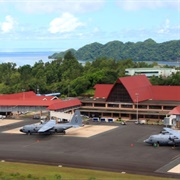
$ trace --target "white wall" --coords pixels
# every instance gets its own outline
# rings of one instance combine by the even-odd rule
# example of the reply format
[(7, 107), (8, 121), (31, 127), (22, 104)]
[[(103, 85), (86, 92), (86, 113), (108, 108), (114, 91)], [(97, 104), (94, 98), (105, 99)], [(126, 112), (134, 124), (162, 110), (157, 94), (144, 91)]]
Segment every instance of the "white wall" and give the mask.
[(64, 119), (71, 120), (73, 115), (74, 114), (63, 113), (65, 112), (60, 112), (50, 111), (50, 117), (54, 117)]

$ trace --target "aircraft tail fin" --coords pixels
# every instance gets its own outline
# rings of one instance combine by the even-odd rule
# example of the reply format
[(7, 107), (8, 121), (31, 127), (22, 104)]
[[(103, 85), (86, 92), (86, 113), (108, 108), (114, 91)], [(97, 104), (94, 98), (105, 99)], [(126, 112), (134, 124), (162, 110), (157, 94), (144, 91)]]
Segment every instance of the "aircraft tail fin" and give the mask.
[(76, 110), (72, 118), (70, 123), (73, 127), (77, 127), (82, 126), (82, 118), (79, 110)]

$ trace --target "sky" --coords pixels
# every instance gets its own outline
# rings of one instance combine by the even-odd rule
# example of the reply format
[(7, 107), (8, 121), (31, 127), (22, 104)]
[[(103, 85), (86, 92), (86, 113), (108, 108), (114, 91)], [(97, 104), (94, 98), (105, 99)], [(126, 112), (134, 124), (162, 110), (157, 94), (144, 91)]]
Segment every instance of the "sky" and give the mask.
[(40, 48), (44, 49), (65, 50), (72, 48), (77, 50), (85, 45), (97, 42), (103, 44), (116, 40), (124, 42), (122, 43), (143, 41), (149, 38), (151, 38), (158, 43), (180, 39), (180, 0), (0, 0), (0, 49), (7, 51), (13, 49), (22, 49), (26, 48), (31, 49), (36, 49)]

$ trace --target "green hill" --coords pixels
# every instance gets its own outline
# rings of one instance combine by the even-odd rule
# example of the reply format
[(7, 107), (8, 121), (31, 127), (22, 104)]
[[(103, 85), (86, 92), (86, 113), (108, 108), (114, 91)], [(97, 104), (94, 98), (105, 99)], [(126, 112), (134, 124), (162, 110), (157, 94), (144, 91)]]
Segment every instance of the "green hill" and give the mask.
[(63, 52), (56, 53), (51, 56), (48, 57), (51, 59), (58, 59), (56, 58), (61, 57), (63, 58), (65, 54), (67, 51), (71, 51), (72, 53), (78, 60), (91, 61), (95, 60), (96, 58), (103, 57), (112, 58), (116, 60), (133, 59), (131, 60), (138, 61), (177, 61), (178, 58), (180, 58), (180, 40), (174, 40), (161, 43), (157, 43), (153, 40), (152, 39), (148, 39), (142, 42), (128, 42), (124, 43), (120, 41), (112, 41), (105, 44), (104, 45), (96, 42), (84, 46), (77, 50), (73, 49), (69, 49)]

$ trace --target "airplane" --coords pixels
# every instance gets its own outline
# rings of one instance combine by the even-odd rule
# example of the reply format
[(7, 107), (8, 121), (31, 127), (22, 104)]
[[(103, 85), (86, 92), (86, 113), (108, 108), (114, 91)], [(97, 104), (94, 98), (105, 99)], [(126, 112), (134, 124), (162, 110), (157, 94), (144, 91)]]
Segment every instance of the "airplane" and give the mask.
[(26, 125), (20, 129), (20, 132), (25, 133), (30, 135), (34, 133), (42, 134), (46, 134), (61, 133), (65, 134), (66, 133), (65, 130), (66, 130), (73, 127), (77, 128), (78, 127), (82, 126), (82, 118), (79, 110), (76, 110), (70, 122), (68, 123), (60, 124), (56, 124), (56, 120), (54, 120), (52, 119), (47, 122), (42, 123), (37, 125), (36, 124)]
[(180, 131), (177, 131), (169, 128), (165, 128), (163, 129), (174, 136), (173, 140), (171, 136), (171, 138), (174, 142), (176, 144), (180, 145)]
[(177, 146), (175, 145), (180, 145), (180, 132), (178, 132), (172, 129), (168, 128), (164, 128), (165, 131), (162, 131), (162, 133), (154, 135), (151, 135), (148, 139), (144, 140), (145, 143), (150, 144), (154, 146), (165, 145), (172, 145)]

